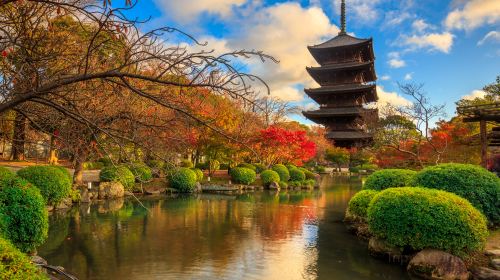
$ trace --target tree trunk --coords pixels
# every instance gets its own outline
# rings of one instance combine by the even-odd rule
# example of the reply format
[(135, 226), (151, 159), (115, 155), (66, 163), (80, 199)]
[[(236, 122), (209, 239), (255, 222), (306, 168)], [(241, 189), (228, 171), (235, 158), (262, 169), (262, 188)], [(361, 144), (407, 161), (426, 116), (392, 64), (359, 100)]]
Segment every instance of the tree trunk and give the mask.
[(480, 123), (480, 129), (481, 149), (481, 166), (484, 166), (482, 167), (487, 168), (487, 161), (488, 157), (487, 152), (488, 147), (487, 132), (486, 120), (481, 120)]
[(25, 144), (26, 132), (27, 120), (25, 116), (17, 112), (14, 123), (14, 134), (12, 146), (12, 159), (20, 161), (25, 160)]
[(85, 162), (78, 157), (75, 161), (74, 172), (73, 179), (73, 183), (76, 185), (83, 185), (83, 162)]

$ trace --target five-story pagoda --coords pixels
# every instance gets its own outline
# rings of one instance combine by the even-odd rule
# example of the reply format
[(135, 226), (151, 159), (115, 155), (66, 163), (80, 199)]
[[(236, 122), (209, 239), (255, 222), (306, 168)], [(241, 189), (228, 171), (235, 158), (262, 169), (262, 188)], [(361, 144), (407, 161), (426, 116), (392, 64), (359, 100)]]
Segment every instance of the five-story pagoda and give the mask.
[(346, 33), (345, 22), (345, 0), (342, 0), (341, 9), (341, 29), (338, 36), (321, 44), (308, 47), (310, 52), (320, 66), (306, 68), (311, 77), (319, 84), (320, 88), (305, 89), (305, 93), (320, 105), (320, 110), (302, 112), (304, 116), (317, 123), (324, 125), (328, 129), (327, 138), (331, 139), (337, 147), (358, 147), (370, 144), (374, 136), (367, 130), (367, 124), (378, 119), (378, 110), (363, 108), (365, 104), (377, 101), (376, 85), (374, 83), (377, 79), (374, 67), (374, 55), (372, 43), (372, 39), (361, 39), (350, 36)]

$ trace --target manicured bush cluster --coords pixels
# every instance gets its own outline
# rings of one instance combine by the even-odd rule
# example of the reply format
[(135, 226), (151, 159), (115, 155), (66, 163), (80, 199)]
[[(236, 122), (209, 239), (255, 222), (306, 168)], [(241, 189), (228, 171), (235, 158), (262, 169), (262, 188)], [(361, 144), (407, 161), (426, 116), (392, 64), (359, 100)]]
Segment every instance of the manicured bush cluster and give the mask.
[(254, 163), (253, 165), (255, 168), (256, 173), (259, 174), (266, 170), (267, 168), (264, 164), (258, 163)]
[(285, 189), (289, 188), (288, 187), (288, 183), (286, 182), (281, 181), (279, 182), (280, 188)]
[(402, 187), (409, 186), (411, 183), (416, 173), (415, 171), (403, 169), (383, 169), (375, 172), (367, 177), (366, 181), (362, 189), (383, 190), (389, 188)]
[(153, 177), (153, 174), (151, 168), (150, 168), (146, 165), (142, 163), (133, 163), (128, 166), (129, 170), (131, 171), (135, 178), (136, 183), (137, 182), (146, 182), (150, 181)]
[(101, 169), (105, 167), (105, 164), (102, 162), (84, 162), (83, 165), (83, 169), (86, 170), (97, 170)]
[(314, 187), (316, 184), (316, 180), (314, 179), (305, 179), (307, 180), (303, 181), (303, 186)]
[(305, 181), (306, 177), (303, 171), (302, 171), (297, 168), (293, 169), (290, 169), (289, 171), (290, 177), (290, 181), (296, 181), (300, 182)]
[(315, 174), (309, 170), (305, 168), (300, 168), (298, 169), (305, 173), (306, 179), (309, 179), (316, 180), (316, 174)]
[(35, 265), (31, 263), (30, 259), (16, 248), (9, 242), (1, 237), (0, 240), (0, 279), (19, 280), (43, 280), (48, 279)]
[(52, 167), (57, 169), (61, 171), (68, 179), (71, 182), (73, 182), (73, 177), (69, 171), (68, 169), (63, 166), (59, 166), (53, 165)]
[(487, 235), (486, 218), (466, 200), (454, 194), (443, 191), (416, 187), (403, 187), (386, 189), (375, 196), (370, 203), (368, 210), (368, 222), (370, 230), (376, 237), (386, 240), (389, 244), (400, 247), (408, 247), (415, 250), (430, 248), (442, 250), (458, 255), (467, 254), (483, 248)]
[(50, 205), (55, 205), (65, 198), (69, 197), (72, 185), (71, 180), (66, 173), (53, 166), (30, 166), (22, 169), (17, 172), (18, 176), (22, 177), (39, 189), (47, 204)]
[(286, 166), (285, 166), (281, 164), (277, 164), (273, 166), (272, 169), (273, 170), (278, 173), (280, 177), (280, 181), (285, 182), (286, 182), (290, 179), (290, 175), (289, 171)]
[(353, 196), (349, 202), (348, 208), (348, 212), (349, 214), (359, 218), (366, 219), (367, 215), (367, 211), (370, 203), (374, 196), (379, 193), (379, 191), (373, 190), (361, 190), (361, 191), (357, 193)]
[(468, 200), (487, 217), (490, 222), (494, 224), (500, 224), (500, 179), (494, 174), (479, 166), (467, 164), (442, 164), (436, 166), (428, 167), (420, 171), (414, 178), (413, 185), (436, 189), (444, 190), (458, 195)]
[(260, 174), (261, 182), (262, 180), (262, 185), (266, 187), (270, 185), (270, 184), (274, 182), (276, 183), (280, 183), (280, 177), (278, 173), (272, 170), (265, 170)]
[(235, 167), (230, 170), (230, 175), (232, 180), (236, 183), (244, 184), (248, 185), (252, 183), (256, 180), (256, 174), (254, 170), (246, 168), (240, 167)]
[(297, 169), (297, 166), (296, 166), (292, 164), (286, 164), (286, 168), (290, 171), (293, 169)]
[(112, 182), (116, 181), (121, 183), (125, 189), (130, 191), (134, 189), (135, 183), (135, 177), (133, 173), (125, 166), (122, 165), (118, 166), (108, 166), (102, 169), (100, 173), (100, 181), (105, 182)]
[(195, 171), (192, 170), (188, 168), (179, 168), (171, 172), (168, 179), (171, 187), (176, 189), (181, 192), (186, 192), (184, 193), (192, 192), (196, 186), (197, 178)]
[(239, 167), (250, 169), (254, 171), (256, 171), (256, 167), (252, 164), (248, 163), (241, 163), (236, 166)]
[(193, 163), (189, 160), (182, 160), (180, 164), (181, 167), (188, 168), (192, 168), (194, 167)]
[(200, 169), (196, 168), (191, 168), (191, 170), (195, 172), (197, 179), (198, 182), (201, 182), (203, 179), (204, 175), (202, 171)]
[(33, 252), (35, 248), (43, 243), (47, 236), (48, 228), (48, 217), (44, 199), (41, 194), (40, 190), (22, 178), (17, 177), (10, 180), (1, 181), (0, 192), (0, 230), (2, 235), (8, 239), (18, 248), (24, 252)]
[(2, 166), (0, 166), (0, 181), (5, 180), (9, 180), (15, 177), (15, 174), (7, 168)]
[(322, 173), (326, 172), (326, 168), (323, 166), (317, 165), (319, 166), (315, 166), (314, 169), (317, 173)]

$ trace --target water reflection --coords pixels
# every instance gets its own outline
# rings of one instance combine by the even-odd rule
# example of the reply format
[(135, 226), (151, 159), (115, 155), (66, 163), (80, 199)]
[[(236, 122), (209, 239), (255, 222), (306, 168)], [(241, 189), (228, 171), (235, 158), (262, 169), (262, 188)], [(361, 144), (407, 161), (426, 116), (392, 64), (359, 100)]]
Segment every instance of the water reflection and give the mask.
[(341, 221), (349, 198), (360, 188), (360, 181), (327, 177), (322, 183), (322, 189), (313, 191), (265, 192), (246, 193), (232, 196), (209, 194), (172, 198), (162, 197), (146, 197), (140, 201), (149, 211), (132, 199), (111, 201), (93, 205), (83, 205), (65, 214), (52, 214), (49, 240), (38, 252), (52, 264), (63, 266), (81, 279), (331, 279), (402, 279), (406, 277), (402, 269), (370, 258), (366, 251), (366, 245), (347, 233)]

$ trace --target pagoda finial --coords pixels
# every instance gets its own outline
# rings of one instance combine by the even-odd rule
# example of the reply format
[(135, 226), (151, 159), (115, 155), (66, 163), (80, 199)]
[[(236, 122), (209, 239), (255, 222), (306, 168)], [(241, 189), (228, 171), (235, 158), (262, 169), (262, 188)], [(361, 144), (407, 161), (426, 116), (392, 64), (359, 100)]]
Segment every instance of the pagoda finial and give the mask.
[(341, 31), (340, 29), (339, 35), (345, 35), (346, 33), (346, 9), (345, 0), (341, 0)]

